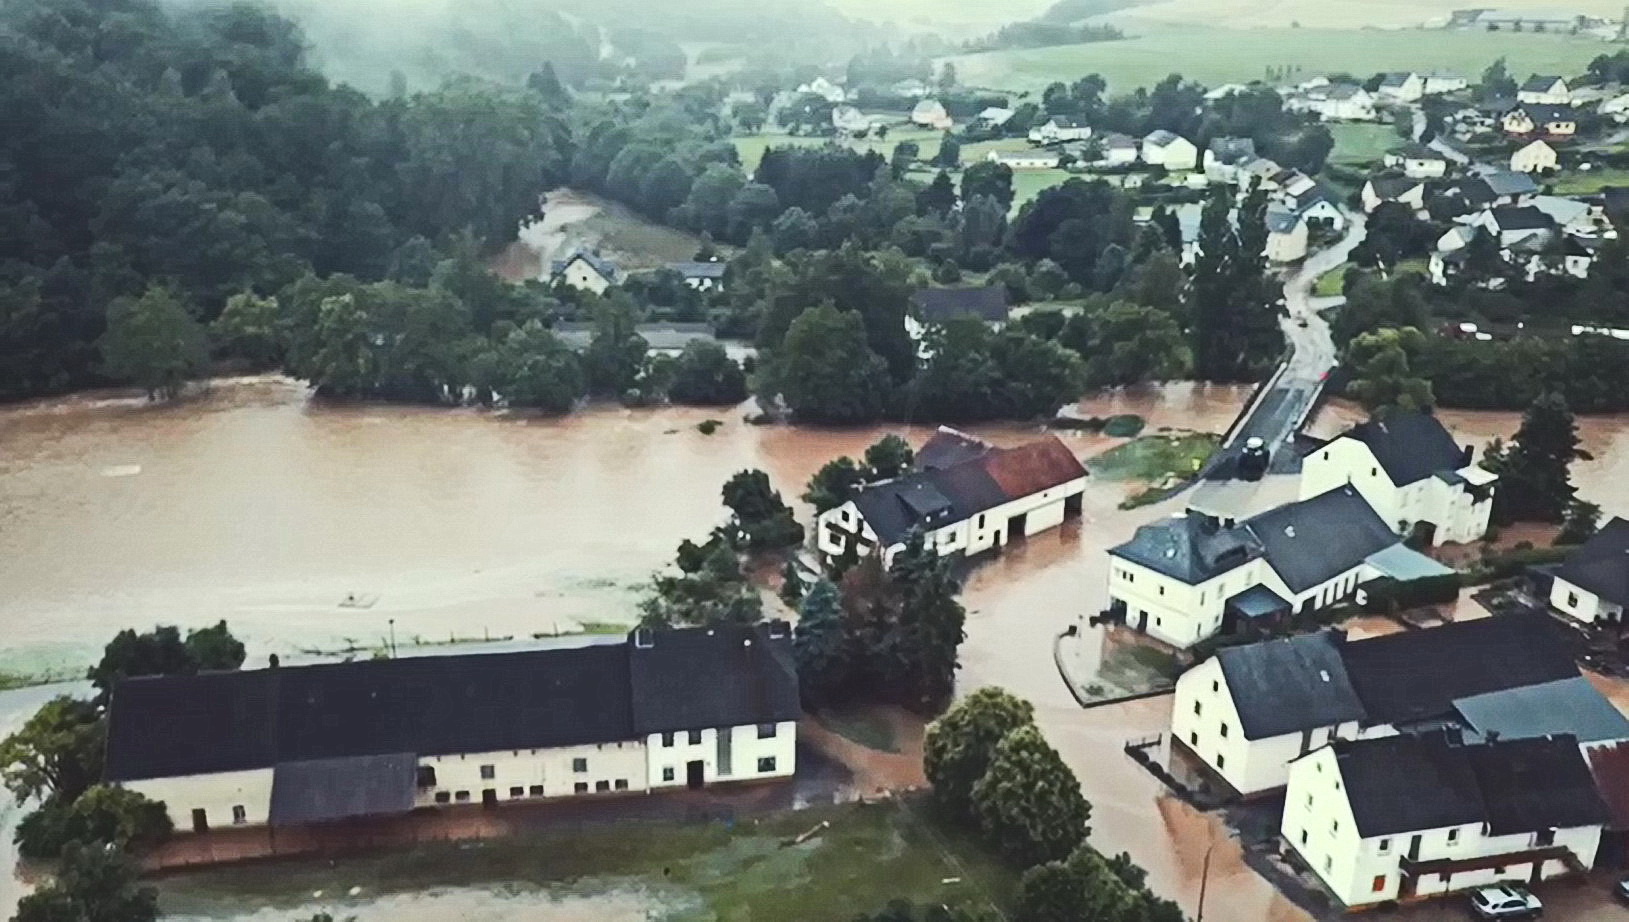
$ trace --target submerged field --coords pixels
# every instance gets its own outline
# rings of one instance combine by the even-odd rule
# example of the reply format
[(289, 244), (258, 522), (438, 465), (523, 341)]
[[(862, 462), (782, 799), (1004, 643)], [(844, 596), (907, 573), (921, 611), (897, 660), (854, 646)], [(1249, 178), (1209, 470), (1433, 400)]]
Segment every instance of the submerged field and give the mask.
[(1018, 92), (1037, 92), (1053, 81), (1071, 81), (1091, 72), (1101, 73), (1108, 81), (1112, 92), (1122, 93), (1153, 84), (1173, 72), (1209, 85), (1263, 79), (1268, 68), (1296, 67), (1301, 77), (1344, 71), (1363, 76), (1396, 69), (1453, 70), (1473, 78), (1498, 57), (1505, 56), (1511, 73), (1580, 73), (1591, 59), (1612, 49), (1597, 39), (1567, 36), (1475, 31), (1281, 28), (1231, 29), (1151, 26), (1145, 29), (1127, 27), (1135, 37), (1118, 41), (967, 55), (951, 58), (961, 79), (970, 84)]
[[(160, 881), (161, 902), (167, 914), (185, 918), (279, 920), (325, 911), (337, 918), (408, 920), (514, 918), (517, 908), (533, 919), (661, 920), (788, 919), (845, 922), (860, 913), (876, 912), (893, 899), (1008, 907), (1017, 877), (955, 829), (935, 820), (921, 803), (894, 801), (808, 809), (728, 824), (659, 822), (567, 828), (476, 844), (439, 844), (336, 861), (319, 859), (223, 868), (171, 876)], [(823, 823), (830, 824), (799, 844), (795, 839)]]

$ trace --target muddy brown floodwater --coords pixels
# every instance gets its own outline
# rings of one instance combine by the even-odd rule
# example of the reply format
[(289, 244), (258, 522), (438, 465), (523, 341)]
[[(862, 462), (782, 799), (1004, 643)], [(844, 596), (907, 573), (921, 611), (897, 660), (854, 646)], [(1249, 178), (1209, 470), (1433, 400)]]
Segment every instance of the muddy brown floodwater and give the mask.
[[(631, 621), (640, 585), (685, 537), (700, 537), (724, 516), (718, 488), (734, 471), (760, 466), (790, 499), (822, 463), (839, 454), (856, 455), (888, 430), (921, 442), (928, 428), (873, 427), (839, 430), (744, 425), (742, 409), (593, 409), (556, 420), (461, 410), (328, 406), (312, 402), (299, 382), (272, 376), (219, 381), (203, 396), (168, 406), (101, 394), (0, 409), (0, 621), (0, 669), (47, 662), (86, 663), (115, 630), (160, 622), (199, 627), (225, 617), (257, 657), (351, 639), (377, 643), (393, 619), (398, 639), (530, 635), (585, 621)], [(1217, 823), (1175, 801), (1119, 751), (1124, 740), (1159, 732), (1168, 721), (1169, 698), (1082, 712), (1053, 668), (1053, 637), (1104, 604), (1104, 549), (1178, 504), (1117, 511), (1127, 485), (1093, 481), (1080, 520), (1038, 536), (974, 570), (965, 593), (970, 612), (961, 689), (1000, 684), (1035, 702), (1044, 731), (1074, 767), (1095, 807), (1093, 841), (1108, 852), (1126, 850), (1150, 871), (1150, 884), (1193, 912), (1205, 851), (1216, 842), (1205, 915), (1219, 922), (1287, 921), (1301, 916), (1240, 862)], [(1175, 385), (1083, 401), (1081, 415), (1143, 414), (1151, 427), (1224, 430), (1248, 395), (1248, 388)], [(401, 918), (429, 917), (467, 904), (456, 894), (408, 900)], [(980, 426), (975, 433), (1009, 446), (1036, 436), (1034, 426)], [(1065, 432), (1062, 437), (1082, 458), (1112, 446), (1116, 439)], [(494, 903), (480, 900), (478, 918), (526, 918), (524, 900), (498, 901), (516, 909), (487, 914)], [(706, 437), (694, 426), (711, 417), (726, 424)], [(352, 594), (370, 607), (343, 607)]]

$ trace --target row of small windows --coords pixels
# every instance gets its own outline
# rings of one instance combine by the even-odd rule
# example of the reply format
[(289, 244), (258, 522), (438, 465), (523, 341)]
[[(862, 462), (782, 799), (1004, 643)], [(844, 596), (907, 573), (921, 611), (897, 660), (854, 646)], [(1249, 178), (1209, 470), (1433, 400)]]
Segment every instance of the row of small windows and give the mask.
[[(459, 790), (454, 792), (439, 791), (434, 794), (434, 802), (438, 804), (465, 803), (471, 801), (471, 792), (467, 790)], [(536, 798), (544, 797), (544, 785), (517, 786), (508, 788), (511, 799)], [(594, 782), (593, 788), (596, 793), (629, 790), (629, 780), (620, 778), (613, 780), (602, 780)], [(581, 794), (589, 792), (589, 782), (574, 782), (574, 793)]]
[[(775, 738), (778, 733), (778, 725), (773, 723), (757, 724), (757, 739), (764, 739)], [(698, 745), (702, 743), (703, 735), (701, 730), (689, 730), (687, 734), (687, 745)], [(661, 736), (661, 743), (664, 748), (670, 748), (675, 745), (676, 737), (676, 732), (664, 732)]]

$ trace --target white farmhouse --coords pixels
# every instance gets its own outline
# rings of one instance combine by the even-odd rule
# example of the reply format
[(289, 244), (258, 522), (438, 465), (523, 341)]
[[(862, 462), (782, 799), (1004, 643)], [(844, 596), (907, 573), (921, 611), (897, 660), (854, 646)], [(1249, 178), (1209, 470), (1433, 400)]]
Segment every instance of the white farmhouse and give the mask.
[(1223, 648), (1179, 677), (1172, 709), (1171, 739), (1235, 793), (1248, 798), (1275, 791), (1289, 782), (1291, 762), (1335, 740), (1359, 739), (1454, 725), (1470, 736), (1525, 737), (1567, 732), (1593, 745), (1629, 739), (1629, 722), (1581, 675), (1551, 619), (1541, 614), (1524, 614), (1457, 622), (1440, 627), (1348, 641), (1343, 631), (1331, 630)]
[(1575, 737), (1565, 736), (1467, 743), (1449, 731), (1333, 743), (1298, 760), (1291, 769), (1281, 830), (1284, 841), (1348, 909), (1426, 897), (1502, 882), (1530, 883), (1572, 873), (1582, 873), (1593, 866), (1603, 829), (1610, 817)]
[(597, 294), (602, 294), (621, 279), (621, 272), (616, 264), (585, 250), (575, 250), (567, 258), (552, 262), (548, 281)]
[(1172, 132), (1163, 129), (1152, 132), (1143, 139), (1141, 147), (1141, 159), (1150, 166), (1160, 166), (1172, 171), (1191, 170), (1195, 168), (1198, 162), (1198, 149), (1192, 142)]
[(728, 270), (728, 263), (720, 259), (710, 261), (696, 261), (673, 263), (669, 268), (679, 273), (688, 287), (702, 292), (722, 290)]
[(1375, 101), (1372, 95), (1356, 84), (1326, 84), (1311, 86), (1290, 95), (1283, 100), (1285, 110), (1317, 113), (1324, 121), (1372, 121), (1376, 118)]
[(1570, 90), (1565, 80), (1559, 75), (1531, 75), (1518, 89), (1517, 102), (1525, 104), (1558, 105), (1570, 105), (1572, 101)]
[(1601, 102), (1597, 108), (1597, 112), (1602, 116), (1611, 118), (1620, 124), (1629, 119), (1629, 93), (1621, 93)]
[(1614, 518), (1574, 552), (1554, 571), (1549, 600), (1552, 607), (1573, 619), (1588, 625), (1621, 623), (1625, 605), (1629, 603), (1629, 522), (1620, 517)]
[(1416, 102), (1426, 94), (1427, 80), (1415, 72), (1392, 72), (1384, 75), (1378, 87), (1378, 95), (1391, 100), (1403, 102)]
[(1432, 575), (1449, 571), (1400, 545), (1401, 541), (1353, 487), (1344, 484), (1318, 496), (1282, 506), (1232, 525), (1194, 511), (1138, 528), (1131, 540), (1111, 549), (1108, 582), (1109, 613), (1132, 628), (1182, 650), (1218, 633), (1233, 630), (1247, 620), (1270, 620), (1306, 610), (1318, 610), (1352, 597), (1361, 583), (1402, 570)]
[(1092, 128), (1083, 122), (1069, 117), (1056, 116), (1033, 128), (1028, 133), (1028, 140), (1034, 143), (1045, 144), (1085, 140), (1092, 136)]
[(1213, 139), (1209, 142), (1203, 158), (1203, 165), (1206, 176), (1209, 181), (1229, 184), (1238, 182), (1238, 175), (1243, 166), (1256, 158), (1255, 144), (1251, 138), (1222, 137)]
[(1543, 173), (1555, 170), (1558, 166), (1558, 158), (1556, 150), (1541, 139), (1536, 139), (1517, 150), (1511, 155), (1509, 163), (1511, 171), (1523, 173)]
[(1061, 524), (1067, 516), (1079, 514), (1087, 473), (1077, 457), (1053, 435), (1015, 448), (999, 448), (952, 429), (942, 428), (918, 451), (914, 471), (904, 476), (864, 487), (849, 501), (820, 515), (816, 524), (817, 550), (828, 563), (848, 555), (859, 558), (878, 552), (887, 566), (914, 530), (920, 532), (939, 555), (974, 554), (1004, 546)]
[(1400, 176), (1377, 176), (1367, 181), (1361, 191), (1361, 203), (1365, 213), (1372, 213), (1382, 202), (1395, 201), (1407, 205), (1416, 212), (1424, 211), (1425, 185), (1418, 180)]
[(1283, 264), (1294, 262), (1305, 257), (1308, 250), (1308, 224), (1300, 213), (1277, 206), (1269, 206), (1264, 217), (1268, 233), (1265, 245), (1265, 255), (1270, 262)]
[(1466, 89), (1469, 85), (1467, 79), (1461, 74), (1450, 72), (1434, 72), (1424, 76), (1424, 87), (1423, 91), (1425, 95), (1435, 95), (1451, 93)]
[(1305, 458), (1299, 487), (1302, 498), (1318, 496), (1338, 486), (1353, 486), (1396, 534), (1407, 535), (1421, 522), (1430, 526), (1432, 543), (1477, 541), (1487, 530), (1496, 475), (1473, 464), (1473, 449), (1459, 446), (1439, 420), (1430, 414), (1401, 411), (1358, 425)]
[(1443, 177), (1447, 170), (1447, 158), (1436, 150), (1417, 142), (1411, 142), (1387, 152), (1383, 157), (1383, 166), (1400, 170), (1404, 176), (1413, 179), (1434, 179)]
[(1018, 151), (1001, 151), (993, 150), (988, 153), (986, 159), (991, 162), (1003, 165), (1015, 170), (1028, 169), (1054, 169), (1059, 166), (1061, 155), (1056, 149), (1043, 149)]
[(798, 86), (796, 92), (800, 94), (811, 94), (819, 96), (830, 102), (841, 103), (847, 98), (847, 94), (843, 87), (822, 76), (818, 76), (811, 81)]
[(1010, 310), (1006, 286), (999, 284), (982, 286), (940, 287), (920, 289), (912, 293), (904, 323), (908, 333), (914, 341), (921, 343), (929, 330), (936, 327), (941, 328), (951, 321), (967, 318), (976, 319), (993, 328), (1000, 329), (1007, 322)]
[(1136, 162), (1139, 152), (1139, 146), (1135, 139), (1127, 135), (1111, 132), (1101, 138), (1101, 155), (1098, 162), (1106, 166), (1128, 166)]
[(165, 804), (175, 828), (200, 833), (233, 825), (282, 827), (401, 814), (428, 807), (651, 792), (726, 782), (788, 779), (795, 771), (799, 695), (787, 624), (774, 622), (755, 626), (634, 631), (626, 640), (512, 653), (419, 657), (121, 680), (112, 692), (105, 778)]
[(913, 108), (909, 116), (909, 121), (917, 125), (938, 130), (949, 130), (953, 125), (953, 121), (944, 106), (938, 100), (929, 98), (919, 101)]

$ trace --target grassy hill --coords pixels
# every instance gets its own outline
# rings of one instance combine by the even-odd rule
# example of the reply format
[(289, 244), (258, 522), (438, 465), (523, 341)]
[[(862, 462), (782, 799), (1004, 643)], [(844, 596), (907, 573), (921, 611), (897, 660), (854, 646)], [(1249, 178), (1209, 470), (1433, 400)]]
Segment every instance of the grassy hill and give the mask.
[(1505, 56), (1514, 75), (1532, 72), (1580, 73), (1589, 60), (1615, 47), (1599, 40), (1569, 36), (1433, 30), (1207, 29), (1155, 26), (1127, 40), (958, 56), (953, 58), (960, 78), (971, 84), (1018, 92), (1039, 90), (1055, 80), (1071, 81), (1091, 72), (1102, 73), (1115, 93), (1153, 84), (1173, 71), (1208, 85), (1260, 79), (1268, 66), (1300, 65), (1305, 76), (1342, 71), (1363, 75), (1394, 69), (1453, 69), (1473, 78), (1494, 59)]

